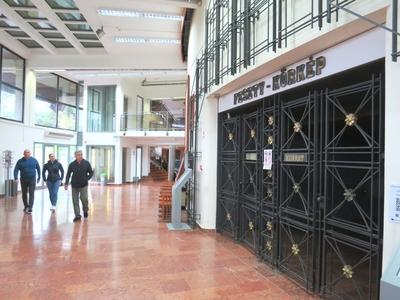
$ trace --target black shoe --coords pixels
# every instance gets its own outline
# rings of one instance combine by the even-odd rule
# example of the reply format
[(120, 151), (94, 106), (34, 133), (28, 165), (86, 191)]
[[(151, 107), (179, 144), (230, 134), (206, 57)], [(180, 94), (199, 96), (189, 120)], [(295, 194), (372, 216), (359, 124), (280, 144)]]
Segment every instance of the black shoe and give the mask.
[(31, 214), (32, 213), (32, 209), (28, 209), (27, 212), (27, 214)]
[(26, 206), (23, 210), (24, 213), (27, 213), (28, 209)]
[(73, 222), (77, 222), (81, 220), (81, 216), (76, 216), (73, 220)]
[(84, 212), (84, 218), (88, 218), (88, 212)]

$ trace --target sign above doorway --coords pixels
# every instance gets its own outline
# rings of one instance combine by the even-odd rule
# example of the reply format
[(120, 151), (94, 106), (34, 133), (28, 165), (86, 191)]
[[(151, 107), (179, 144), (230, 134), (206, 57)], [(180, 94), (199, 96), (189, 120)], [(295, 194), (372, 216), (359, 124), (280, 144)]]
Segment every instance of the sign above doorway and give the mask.
[[(299, 62), (281, 69), (280, 71), (272, 73), (257, 81), (238, 89), (219, 98), (219, 112), (223, 112), (264, 98), (273, 94), (306, 84), (322, 78), (383, 58), (385, 55), (385, 31), (378, 29), (374, 29), (319, 53), (313, 55)], [(361, 53), (354, 49), (369, 49)]]

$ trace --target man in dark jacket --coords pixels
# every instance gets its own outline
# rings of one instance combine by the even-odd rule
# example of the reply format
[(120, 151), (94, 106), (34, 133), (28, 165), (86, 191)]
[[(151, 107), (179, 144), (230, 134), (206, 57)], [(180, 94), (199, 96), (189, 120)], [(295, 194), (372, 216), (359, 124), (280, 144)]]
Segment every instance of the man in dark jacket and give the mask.
[[(37, 160), (31, 156), (30, 150), (24, 150), (23, 158), (19, 159), (16, 164), (14, 170), (14, 179), (18, 181), (18, 172), (20, 172), (20, 181), (24, 206), (24, 212), (29, 214), (32, 213), (32, 210), (34, 202), (34, 194), (37, 182), (38, 184), (40, 180), (40, 167)], [(29, 190), (29, 202), (27, 195)], [(36, 171), (38, 177), (36, 181)]]
[[(54, 214), (57, 202), (57, 196), (60, 185), (64, 177), (64, 170), (62, 164), (57, 161), (54, 154), (49, 154), (49, 161), (45, 164), (43, 168), (42, 177), (47, 186), (49, 193), (50, 200), (52, 205), (51, 209)], [(46, 176), (46, 171), (48, 172), (47, 177)]]
[(71, 185), (72, 187), (72, 194), (73, 202), (75, 217), (73, 221), (76, 222), (81, 220), (79, 201), (79, 196), (82, 203), (82, 207), (84, 215), (84, 219), (88, 217), (88, 181), (92, 178), (93, 174), (92, 168), (89, 162), (83, 159), (82, 151), (79, 150), (75, 152), (75, 156), (76, 160), (70, 163), (66, 176), (65, 185), (65, 190), (67, 190), (70, 178), (72, 173)]

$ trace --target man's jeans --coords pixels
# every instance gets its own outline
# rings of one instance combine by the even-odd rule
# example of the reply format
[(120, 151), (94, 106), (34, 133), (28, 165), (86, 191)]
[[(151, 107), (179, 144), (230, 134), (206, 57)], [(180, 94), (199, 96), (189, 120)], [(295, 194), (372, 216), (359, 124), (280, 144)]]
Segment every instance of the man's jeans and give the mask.
[(81, 216), (80, 213), (79, 198), (79, 196), (82, 203), (82, 208), (84, 213), (88, 213), (88, 186), (87, 186), (80, 188), (76, 188), (72, 187), (72, 195), (75, 217), (77, 217)]
[(49, 193), (49, 195), (52, 206), (56, 206), (58, 197), (58, 192), (60, 185), (60, 181), (58, 180), (56, 181), (47, 181), (47, 186)]
[[(36, 184), (36, 178), (32, 178), (34, 179), (20, 179), (21, 188), (23, 201), (25, 209), (29, 209), (32, 210), (34, 202), (34, 195)], [(29, 202), (28, 199), (28, 191), (29, 193)]]

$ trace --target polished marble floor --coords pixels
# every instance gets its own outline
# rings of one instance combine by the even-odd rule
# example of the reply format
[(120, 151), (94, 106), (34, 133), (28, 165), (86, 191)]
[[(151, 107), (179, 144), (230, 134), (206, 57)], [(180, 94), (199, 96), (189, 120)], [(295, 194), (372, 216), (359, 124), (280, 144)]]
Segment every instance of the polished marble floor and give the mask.
[(169, 232), (164, 223), (158, 223), (157, 185), (150, 183), (145, 184), (111, 187), (91, 186), (90, 191), (90, 210), (88, 220), (73, 224), (73, 210), (70, 191), (66, 192), (60, 188), (58, 205), (55, 215), (50, 212), (50, 204), (46, 190), (36, 190), (36, 200), (32, 215), (24, 215), (22, 211), (22, 199), (0, 198), (0, 299), (97, 299), (172, 299), (176, 300), (183, 299), (314, 299), (300, 288), (261, 262), (243, 247), (217, 234), (198, 230), (187, 232)]

